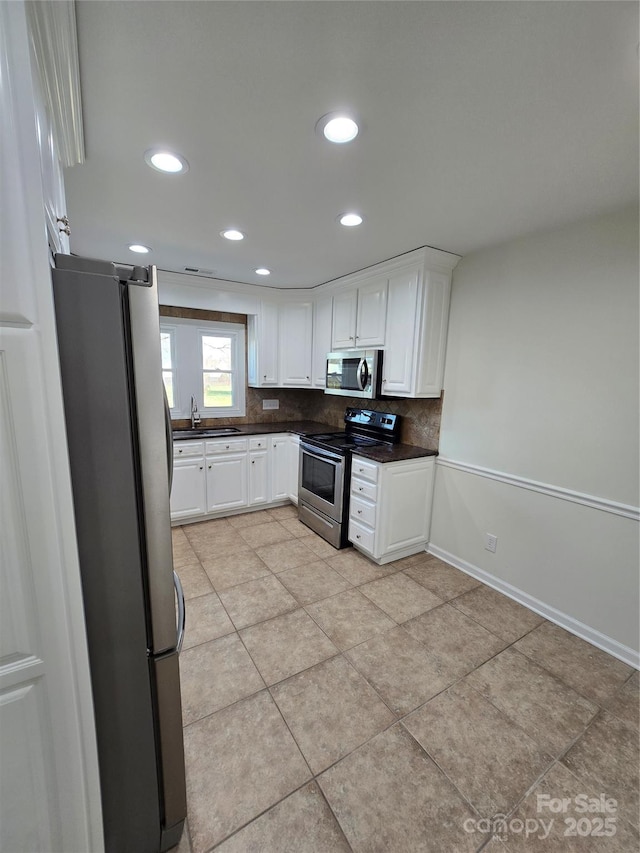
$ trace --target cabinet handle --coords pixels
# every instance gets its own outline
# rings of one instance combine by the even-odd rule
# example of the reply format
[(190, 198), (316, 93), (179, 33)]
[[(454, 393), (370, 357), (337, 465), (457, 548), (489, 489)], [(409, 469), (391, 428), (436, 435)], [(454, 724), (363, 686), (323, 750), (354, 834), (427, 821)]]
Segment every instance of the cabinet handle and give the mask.
[(362, 537), (358, 534), (356, 534), (356, 539), (360, 539)]
[(362, 510), (357, 510), (357, 514), (361, 515), (362, 514)]
[(354, 340), (354, 336), (349, 336), (349, 340)]
[(184, 451), (181, 449), (179, 449), (178, 452), (180, 454)]
[(267, 375), (265, 374), (263, 377), (264, 381), (265, 380), (267, 379)]
[(308, 376), (306, 377), (307, 381), (310, 381), (310, 377)]
[(251, 464), (253, 465), (255, 464), (255, 460), (252, 460)]
[(363, 491), (363, 487), (359, 487), (358, 489), (359, 491)]
[(226, 445), (226, 449), (228, 449), (231, 447), (228, 445)]
[(211, 470), (212, 466), (210, 463), (208, 466), (209, 470), (210, 468)]
[(202, 470), (203, 470), (203, 466), (200, 466), (199, 469)]

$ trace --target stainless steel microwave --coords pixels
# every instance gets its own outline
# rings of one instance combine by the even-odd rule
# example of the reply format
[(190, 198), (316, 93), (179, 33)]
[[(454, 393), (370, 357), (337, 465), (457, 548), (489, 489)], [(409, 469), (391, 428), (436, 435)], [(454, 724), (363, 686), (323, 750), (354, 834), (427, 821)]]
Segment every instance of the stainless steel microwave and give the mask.
[(382, 350), (353, 350), (341, 352), (332, 352), (327, 355), (325, 393), (358, 398), (377, 399), (380, 394), (382, 371)]

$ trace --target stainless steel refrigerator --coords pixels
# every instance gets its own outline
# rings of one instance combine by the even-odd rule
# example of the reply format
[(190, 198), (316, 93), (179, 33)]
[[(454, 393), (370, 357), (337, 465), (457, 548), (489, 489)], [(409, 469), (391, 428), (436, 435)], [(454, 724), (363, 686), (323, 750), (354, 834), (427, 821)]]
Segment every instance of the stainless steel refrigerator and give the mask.
[(102, 261), (58, 254), (52, 274), (59, 352), (97, 736), (106, 853), (157, 853), (178, 844), (186, 814), (185, 775), (178, 657), (184, 630), (184, 601), (178, 578), (173, 571), (169, 500), (172, 463), (171, 428), (162, 379), (156, 274), (154, 267), (126, 267)]

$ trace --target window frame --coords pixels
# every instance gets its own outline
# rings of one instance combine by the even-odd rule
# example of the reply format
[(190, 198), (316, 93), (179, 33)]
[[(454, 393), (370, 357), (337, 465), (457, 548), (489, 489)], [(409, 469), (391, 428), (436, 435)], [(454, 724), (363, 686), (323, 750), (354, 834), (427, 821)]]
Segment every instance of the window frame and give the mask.
[[(191, 319), (160, 316), (160, 332), (173, 332), (172, 342), (174, 346), (172, 353), (174, 381), (174, 407), (170, 410), (172, 419), (189, 419), (191, 415), (191, 395), (195, 397), (199, 413), (204, 418), (227, 418), (244, 417), (246, 413), (246, 369), (245, 328), (243, 324), (197, 319)], [(205, 371), (202, 355), (202, 335), (228, 337), (231, 341), (232, 407), (210, 407), (204, 405), (204, 389), (203, 380)]]
[[(174, 405), (178, 397), (178, 382), (176, 364), (176, 327), (163, 322), (161, 317), (160, 330), (160, 334), (169, 334), (170, 347), (171, 369), (162, 367), (163, 385), (164, 383), (164, 373), (170, 371), (172, 375), (173, 395)], [(170, 411), (172, 414), (176, 407), (175, 404), (172, 408), (170, 405)], [(170, 398), (167, 392), (167, 401)]]

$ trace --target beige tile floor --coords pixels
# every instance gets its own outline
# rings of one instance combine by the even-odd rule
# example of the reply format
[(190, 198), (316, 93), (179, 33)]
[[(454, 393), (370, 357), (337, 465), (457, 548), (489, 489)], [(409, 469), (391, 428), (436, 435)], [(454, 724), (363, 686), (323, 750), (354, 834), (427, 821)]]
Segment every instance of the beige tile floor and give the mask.
[[(338, 552), (297, 521), (297, 511), (290, 506), (176, 528), (173, 532), (175, 562), (187, 596), (187, 629), (181, 661), (189, 824), (178, 853), (334, 853), (389, 853), (477, 851), (625, 851), (640, 850), (638, 784), (638, 672), (430, 555), (422, 554), (379, 568), (352, 549)], [(616, 813), (579, 813), (575, 798), (584, 794), (593, 801), (602, 794), (617, 801)], [(603, 831), (604, 819), (613, 815), (615, 834), (607, 837), (579, 834)], [(544, 804), (565, 797), (569, 811), (554, 813)], [(486, 820), (498, 815), (507, 815), (506, 827)]]

